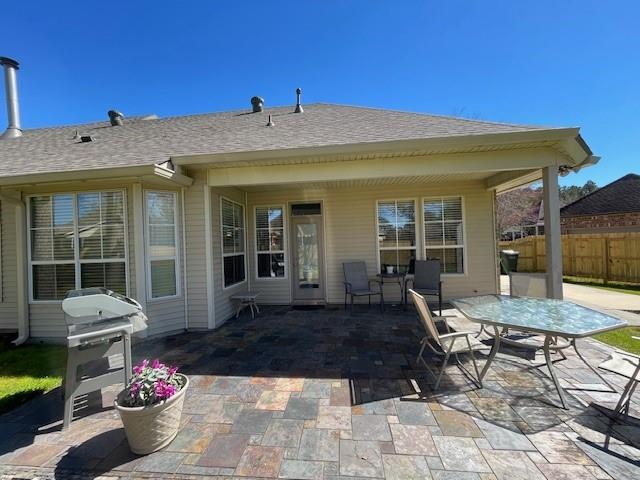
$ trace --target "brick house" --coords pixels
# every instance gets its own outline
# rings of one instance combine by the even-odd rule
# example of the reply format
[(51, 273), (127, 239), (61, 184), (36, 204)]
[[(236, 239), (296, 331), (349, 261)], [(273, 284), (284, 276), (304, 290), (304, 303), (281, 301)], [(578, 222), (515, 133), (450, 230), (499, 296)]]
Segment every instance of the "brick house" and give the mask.
[(630, 173), (617, 180), (574, 202), (565, 206), (561, 210), (561, 234), (579, 233), (628, 232), (640, 232), (640, 175)]

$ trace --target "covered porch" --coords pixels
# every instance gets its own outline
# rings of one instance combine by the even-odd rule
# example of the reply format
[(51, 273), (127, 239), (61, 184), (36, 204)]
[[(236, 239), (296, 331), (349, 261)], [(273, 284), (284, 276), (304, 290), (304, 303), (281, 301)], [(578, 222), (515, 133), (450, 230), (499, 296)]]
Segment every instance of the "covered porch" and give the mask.
[[(640, 473), (640, 404), (633, 400), (629, 422), (611, 423), (605, 413), (617, 402), (618, 394), (597, 392), (599, 379), (572, 355), (556, 365), (569, 394), (569, 410), (558, 409), (556, 396), (547, 374), (519, 356), (500, 354), (479, 390), (456, 367), (449, 368), (438, 392), (432, 390), (433, 380), (415, 361), (422, 333), (414, 312), (391, 308), (383, 315), (363, 305), (351, 316), (341, 308), (297, 309), (270, 306), (255, 320), (246, 314), (210, 333), (189, 333), (139, 343), (134, 352), (137, 359), (158, 357), (181, 368), (191, 379), (180, 434), (168, 448), (145, 457), (134, 456), (128, 450), (121, 424), (111, 403), (117, 387), (106, 389), (96, 405), (86, 409), (67, 432), (60, 432), (62, 404), (58, 390), (0, 418), (0, 473), (4, 475), (58, 477), (74, 474), (89, 478), (235, 476), (270, 478), (397, 478), (474, 479), (637, 478)], [(582, 353), (596, 366), (612, 349), (592, 340), (579, 341)], [(452, 310), (447, 310), (452, 326), (462, 329), (472, 328)], [(606, 378), (620, 389), (624, 379), (607, 374)]]

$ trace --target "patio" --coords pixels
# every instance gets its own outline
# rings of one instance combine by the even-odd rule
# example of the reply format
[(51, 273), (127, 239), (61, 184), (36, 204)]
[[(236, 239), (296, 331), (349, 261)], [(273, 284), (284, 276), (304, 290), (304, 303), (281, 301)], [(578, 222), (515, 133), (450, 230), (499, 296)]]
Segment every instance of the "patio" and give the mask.
[[(119, 418), (111, 406), (116, 388), (105, 390), (101, 399), (90, 398), (86, 410), (67, 432), (61, 432), (62, 401), (57, 390), (0, 418), (0, 475), (62, 479), (66, 476), (139, 478), (211, 476), (313, 478), (557, 479), (628, 479), (640, 477), (640, 403), (635, 396), (629, 421), (612, 424), (593, 404), (612, 409), (619, 395), (599, 391), (598, 379), (568, 351), (568, 360), (556, 364), (564, 386), (568, 389), (570, 409), (559, 409), (557, 395), (544, 370), (532, 367), (531, 362), (516, 355), (499, 354), (488, 373), (482, 389), (477, 389), (456, 366), (450, 366), (437, 394), (429, 389), (432, 379), (414, 362), (422, 334), (414, 312), (390, 308), (381, 316), (374, 307), (357, 306), (353, 317), (339, 309), (304, 310), (270, 307), (254, 320), (245, 315), (210, 333), (196, 332), (140, 343), (133, 349), (136, 358), (157, 358), (180, 367), (192, 379), (183, 414), (183, 429), (169, 447), (143, 458), (129, 453)], [(610, 348), (588, 339), (580, 342), (581, 351), (594, 366), (606, 357)], [(625, 379), (607, 374), (606, 378), (621, 388)], [(451, 324), (460, 328), (464, 321), (455, 316)]]

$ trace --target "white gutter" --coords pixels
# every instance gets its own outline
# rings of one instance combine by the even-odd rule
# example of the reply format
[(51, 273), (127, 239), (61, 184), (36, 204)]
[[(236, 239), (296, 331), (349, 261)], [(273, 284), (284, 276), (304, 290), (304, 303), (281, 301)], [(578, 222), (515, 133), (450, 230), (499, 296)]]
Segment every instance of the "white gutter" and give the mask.
[(26, 248), (27, 244), (26, 237), (26, 205), (22, 200), (0, 193), (0, 200), (6, 202), (15, 206), (16, 210), (15, 216), (16, 236), (16, 269), (17, 315), (18, 337), (12, 343), (17, 346), (25, 342), (29, 337), (29, 313), (27, 289), (27, 253)]

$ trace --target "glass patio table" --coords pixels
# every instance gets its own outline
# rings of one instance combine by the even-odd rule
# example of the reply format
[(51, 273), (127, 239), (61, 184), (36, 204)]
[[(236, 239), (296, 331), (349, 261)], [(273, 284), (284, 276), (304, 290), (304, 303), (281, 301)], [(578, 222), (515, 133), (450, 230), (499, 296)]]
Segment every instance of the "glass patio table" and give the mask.
[(563, 406), (566, 410), (565, 394), (558, 381), (551, 358), (550, 351), (555, 348), (558, 337), (567, 339), (581, 360), (610, 388), (616, 390), (586, 361), (577, 348), (576, 339), (619, 328), (627, 325), (624, 320), (569, 302), (555, 299), (524, 297), (516, 297), (500, 295), (484, 295), (453, 300), (452, 304), (469, 320), (494, 328), (494, 343), (486, 363), (480, 375), (480, 381), (485, 375), (501, 344), (501, 328), (503, 333), (510, 329), (544, 336), (543, 349), (547, 366)]

